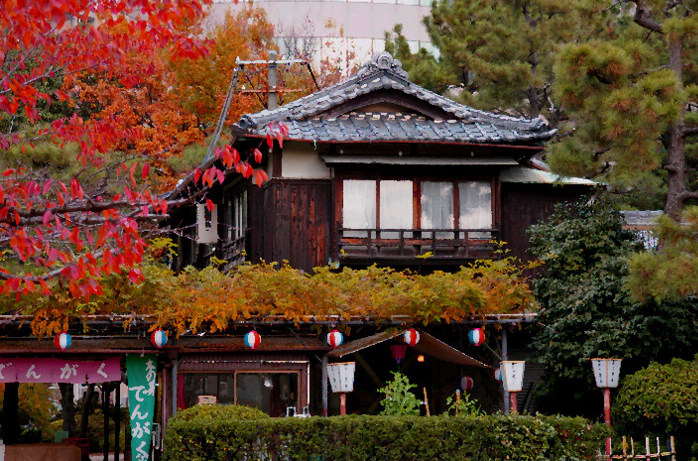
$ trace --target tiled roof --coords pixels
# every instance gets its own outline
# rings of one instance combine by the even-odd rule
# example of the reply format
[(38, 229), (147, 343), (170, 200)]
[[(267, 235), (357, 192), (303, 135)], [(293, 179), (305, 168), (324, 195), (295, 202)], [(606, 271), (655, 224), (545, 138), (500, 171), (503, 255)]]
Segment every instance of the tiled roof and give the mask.
[[(401, 63), (386, 52), (376, 54), (359, 72), (346, 81), (324, 89), (273, 110), (266, 110), (253, 114), (244, 115), (233, 127), (236, 134), (263, 135), (269, 123), (283, 121), (290, 127), (292, 139), (313, 140), (340, 140), (335, 136), (344, 136), (341, 140), (358, 140), (365, 141), (383, 139), (409, 140), (470, 142), (485, 143), (491, 142), (510, 143), (549, 139), (554, 133), (542, 119), (524, 119), (477, 110), (425, 89), (409, 81), (408, 75), (402, 68)], [(382, 117), (359, 120), (358, 116), (334, 119), (318, 118), (320, 114), (363, 95), (380, 90), (396, 90), (412, 96), (453, 116), (451, 120), (443, 120), (441, 124), (432, 120), (392, 120)]]
[[(518, 129), (512, 126), (500, 126), (488, 121), (469, 121), (456, 119), (446, 120), (432, 120), (413, 114), (373, 113), (352, 113), (335, 118), (326, 118), (314, 117), (302, 120), (293, 120), (285, 121), (290, 132), (286, 139), (293, 140), (337, 142), (378, 141), (404, 142), (415, 141), (439, 143), (510, 143), (546, 139), (553, 135), (551, 131), (532, 131)], [(263, 129), (257, 133), (263, 134)]]
[(583, 178), (564, 176), (535, 168), (529, 168), (521, 166), (503, 170), (500, 177), (502, 183), (518, 183), (523, 184), (527, 183), (536, 184), (552, 184), (567, 185), (590, 186), (596, 186), (601, 184), (588, 179)]

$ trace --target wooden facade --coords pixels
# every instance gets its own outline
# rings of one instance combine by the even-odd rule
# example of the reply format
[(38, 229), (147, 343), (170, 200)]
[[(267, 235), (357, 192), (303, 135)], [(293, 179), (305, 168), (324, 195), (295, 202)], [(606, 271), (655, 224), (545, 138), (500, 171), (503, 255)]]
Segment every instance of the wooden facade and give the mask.
[[(264, 159), (254, 166), (264, 168), (270, 178), (261, 188), (229, 172), (224, 185), (215, 184), (206, 197), (216, 204), (215, 219), (200, 216), (193, 207), (177, 211), (172, 227), (183, 226), (190, 230), (180, 242), (187, 239), (175, 268), (190, 264), (203, 266), (212, 255), (228, 261), (228, 269), (244, 261), (285, 263), (309, 273), (318, 266), (363, 268), (373, 264), (418, 270), (454, 270), (477, 259), (495, 257), (496, 241), (506, 241), (512, 254), (526, 259), (528, 246), (527, 228), (549, 215), (556, 202), (573, 199), (591, 191), (595, 183), (577, 178), (558, 178), (534, 158), (554, 134), (542, 120), (525, 120), (471, 109), (414, 85), (394, 58), (383, 52), (347, 81), (281, 107), (244, 116), (233, 127), (233, 145), (241, 154), (259, 147)], [(301, 395), (296, 411), (307, 405), (312, 414), (326, 414), (333, 406), (322, 370), (326, 364), (328, 347), (317, 338), (304, 349), (290, 328), (266, 332), (260, 353), (241, 350), (238, 338), (221, 349), (172, 350), (165, 379), (170, 393), (179, 392), (177, 379), (186, 379), (191, 388), (194, 373), (211, 375), (209, 385), (199, 376), (196, 386), (238, 387), (237, 375), (249, 372), (295, 376), (299, 384), (293, 390)], [(394, 362), (388, 343), (376, 347), (369, 359), (356, 352), (358, 398), (349, 404), (358, 412), (376, 411), (375, 388), (383, 385)], [(468, 369), (440, 358), (418, 368), (417, 382), (442, 401), (465, 372), (491, 385), (490, 369)], [(461, 350), (467, 346), (467, 324), (429, 330)], [(289, 128), (282, 145), (276, 141), (270, 150), (265, 141), (270, 125), (284, 123)], [(363, 321), (352, 333), (353, 339), (376, 333), (382, 326)], [(196, 235), (203, 218), (218, 230), (214, 240)], [(489, 409), (495, 409), (497, 396), (483, 386), (481, 399)], [(208, 158), (199, 169), (218, 164), (216, 158)], [(326, 333), (328, 325), (304, 325), (317, 330)], [(411, 353), (403, 369), (413, 364), (417, 354)], [(532, 320), (520, 318), (512, 323), (524, 323)]]

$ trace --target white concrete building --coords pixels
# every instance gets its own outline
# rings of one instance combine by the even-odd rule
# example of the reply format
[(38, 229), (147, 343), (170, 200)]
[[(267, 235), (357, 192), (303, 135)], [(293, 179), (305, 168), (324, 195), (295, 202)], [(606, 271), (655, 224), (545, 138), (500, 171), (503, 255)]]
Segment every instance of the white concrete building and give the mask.
[(353, 57), (360, 65), (376, 52), (383, 51), (385, 46), (385, 32), (393, 29), (396, 24), (403, 24), (403, 35), (408, 39), (411, 49), (415, 51), (419, 48), (433, 49), (422, 20), (430, 12), (431, 0), (266, 0), (236, 3), (232, 0), (213, 0), (210, 10), (209, 20), (214, 23), (223, 21), (227, 10), (233, 12), (250, 4), (263, 8), (274, 25), (279, 46), (283, 55), (293, 55), (293, 49), (311, 51), (312, 59), (316, 63), (329, 56)]

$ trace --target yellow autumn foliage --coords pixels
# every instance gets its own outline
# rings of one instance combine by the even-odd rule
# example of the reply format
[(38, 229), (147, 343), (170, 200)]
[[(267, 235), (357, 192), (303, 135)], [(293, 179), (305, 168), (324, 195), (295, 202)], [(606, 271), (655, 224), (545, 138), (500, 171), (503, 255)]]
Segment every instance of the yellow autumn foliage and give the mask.
[(438, 271), (425, 275), (372, 266), (361, 270), (347, 268), (337, 271), (327, 267), (318, 267), (312, 275), (286, 265), (268, 264), (244, 264), (227, 275), (212, 267), (198, 270), (190, 266), (177, 275), (163, 264), (151, 262), (144, 264), (141, 269), (145, 279), (140, 285), (132, 285), (125, 276), (110, 276), (104, 282), (105, 294), (86, 303), (67, 296), (54, 295), (50, 298), (38, 296), (27, 297), (17, 303), (15, 299), (0, 298), (0, 312), (32, 316), (32, 329), (36, 335), (51, 335), (65, 330), (68, 320), (93, 315), (126, 315), (125, 325), (131, 317), (145, 317), (156, 326), (163, 326), (179, 334), (189, 330), (224, 331), (231, 322), (277, 320), (302, 323), (320, 320), (345, 321), (358, 318), (379, 322), (396, 319), (405, 323), (455, 322), (486, 315), (531, 312), (536, 310), (536, 304), (523, 271), (527, 268), (514, 258), (478, 261), (453, 273)]

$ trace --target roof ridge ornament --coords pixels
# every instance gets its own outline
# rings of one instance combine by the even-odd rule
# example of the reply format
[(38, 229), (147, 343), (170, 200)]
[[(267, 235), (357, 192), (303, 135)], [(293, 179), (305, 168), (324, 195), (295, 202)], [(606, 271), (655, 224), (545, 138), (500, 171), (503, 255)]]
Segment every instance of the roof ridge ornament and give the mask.
[(356, 74), (357, 77), (363, 77), (365, 76), (381, 70), (387, 71), (409, 81), (409, 74), (403, 69), (401, 61), (394, 57), (388, 51), (383, 51), (374, 54), (362, 67)]

